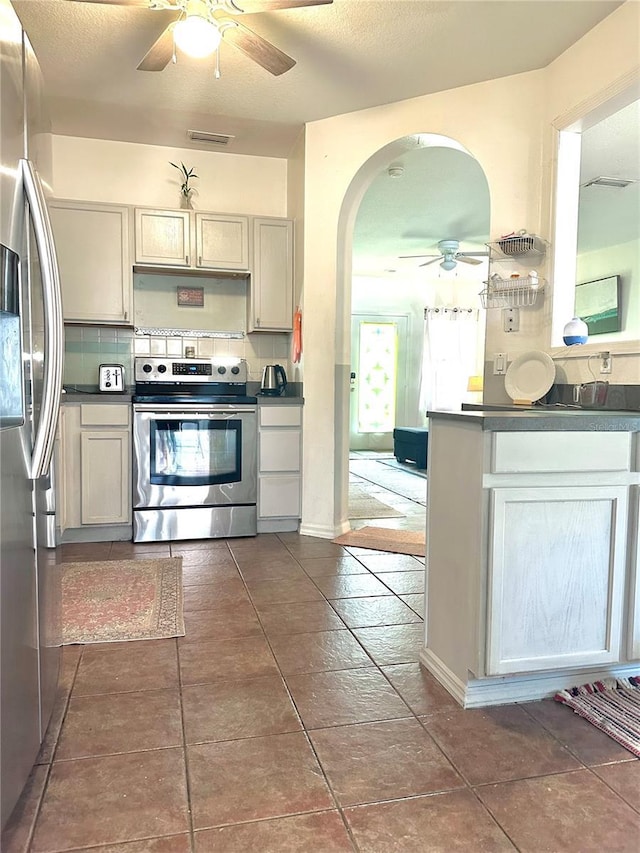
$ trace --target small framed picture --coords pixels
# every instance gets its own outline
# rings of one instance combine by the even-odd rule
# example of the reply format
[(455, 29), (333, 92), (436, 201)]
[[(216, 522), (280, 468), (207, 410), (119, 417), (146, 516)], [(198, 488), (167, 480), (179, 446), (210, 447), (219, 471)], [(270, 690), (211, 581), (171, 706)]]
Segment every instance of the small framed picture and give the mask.
[(176, 288), (177, 294), (177, 306), (204, 307), (204, 287), (189, 287), (179, 286)]

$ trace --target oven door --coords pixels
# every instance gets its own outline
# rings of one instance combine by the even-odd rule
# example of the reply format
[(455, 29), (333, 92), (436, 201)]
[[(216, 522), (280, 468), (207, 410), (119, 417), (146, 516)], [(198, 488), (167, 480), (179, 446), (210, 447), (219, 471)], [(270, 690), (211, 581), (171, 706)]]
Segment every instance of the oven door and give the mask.
[(168, 405), (164, 407), (136, 404), (134, 408), (133, 508), (225, 506), (257, 503), (257, 420), (255, 406), (197, 406), (192, 408)]

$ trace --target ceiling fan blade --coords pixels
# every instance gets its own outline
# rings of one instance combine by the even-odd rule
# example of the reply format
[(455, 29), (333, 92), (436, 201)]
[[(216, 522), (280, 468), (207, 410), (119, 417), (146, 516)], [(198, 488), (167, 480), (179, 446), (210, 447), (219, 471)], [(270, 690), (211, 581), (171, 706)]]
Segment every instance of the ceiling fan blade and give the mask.
[(123, 6), (147, 8), (147, 9), (151, 8), (150, 4), (150, 0), (68, 0), (71, 2), (78, 2), (97, 3), (109, 5), (118, 5)]
[(440, 255), (434, 257), (430, 260), (424, 263), (419, 265), (419, 267), (424, 267), (439, 261), (443, 260), (443, 257)]
[(334, 0), (228, 0), (225, 3), (227, 10), (233, 14), (252, 13), (275, 11), (286, 9), (331, 4)]
[(218, 18), (224, 40), (230, 43), (270, 73), (276, 76), (280, 75), (291, 69), (296, 64), (294, 60), (263, 38), (236, 21)]
[(454, 260), (473, 265), (478, 265), (482, 263), (482, 261), (474, 257), (465, 256), (457, 254), (454, 258)]
[(172, 59), (174, 48), (173, 30), (175, 22), (168, 26), (152, 46), (137, 67), (137, 70), (146, 71), (162, 71)]

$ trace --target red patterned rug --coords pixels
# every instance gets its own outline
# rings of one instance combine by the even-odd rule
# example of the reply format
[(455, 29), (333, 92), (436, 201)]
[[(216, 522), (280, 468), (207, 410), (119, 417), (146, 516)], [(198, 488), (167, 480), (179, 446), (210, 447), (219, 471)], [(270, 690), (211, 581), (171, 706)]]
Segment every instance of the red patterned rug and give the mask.
[(62, 564), (62, 608), (63, 644), (111, 642), (184, 636), (182, 580), (182, 558), (161, 558), (155, 559), (70, 563)]
[(635, 755), (640, 758), (640, 676), (633, 676), (626, 679), (607, 679), (562, 691), (555, 695), (555, 700), (566, 704), (581, 716), (610, 736)]

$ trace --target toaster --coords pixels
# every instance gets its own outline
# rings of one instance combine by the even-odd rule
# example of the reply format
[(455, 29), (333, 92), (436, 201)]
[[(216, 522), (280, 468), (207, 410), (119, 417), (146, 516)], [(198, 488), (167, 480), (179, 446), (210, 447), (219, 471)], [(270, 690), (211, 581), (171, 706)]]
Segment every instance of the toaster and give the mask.
[(99, 381), (98, 386), (100, 392), (125, 392), (124, 379), (124, 367), (120, 364), (99, 364)]

